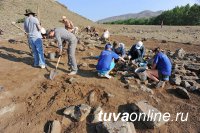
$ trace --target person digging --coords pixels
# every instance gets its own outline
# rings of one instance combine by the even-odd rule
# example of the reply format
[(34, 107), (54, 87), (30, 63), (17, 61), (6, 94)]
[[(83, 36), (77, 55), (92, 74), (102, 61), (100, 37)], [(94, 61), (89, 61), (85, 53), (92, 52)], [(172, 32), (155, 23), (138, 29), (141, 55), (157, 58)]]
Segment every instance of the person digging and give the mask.
[(155, 55), (153, 63), (152, 69), (150, 69), (146, 71), (147, 75), (147, 77), (157, 82), (156, 88), (164, 88), (166, 80), (167, 81), (169, 81), (169, 77), (171, 76), (172, 66), (170, 59), (167, 56), (167, 55), (160, 51), (162, 50), (158, 47), (159, 48), (155, 48), (153, 52), (155, 53)]
[(64, 28), (54, 28), (56, 29), (52, 29), (47, 33), (49, 38), (55, 37), (56, 41), (57, 39), (59, 50), (59, 56), (62, 56), (62, 50), (63, 48), (62, 43), (62, 39), (64, 42), (64, 40), (68, 42), (68, 64), (70, 68), (70, 72), (71, 71), (68, 75), (73, 75), (77, 74), (78, 69), (75, 55), (75, 52), (77, 44), (77, 39), (75, 35), (69, 31)]
[(125, 61), (125, 60), (114, 52), (112, 50), (112, 45), (110, 44), (106, 44), (105, 48), (106, 49), (102, 51), (99, 57), (99, 58), (96, 68), (98, 72), (98, 76), (103, 77), (105, 77), (109, 79), (112, 77), (108, 74), (114, 69), (115, 66), (114, 59), (117, 59), (115, 60), (119, 59), (123, 61), (124, 63)]

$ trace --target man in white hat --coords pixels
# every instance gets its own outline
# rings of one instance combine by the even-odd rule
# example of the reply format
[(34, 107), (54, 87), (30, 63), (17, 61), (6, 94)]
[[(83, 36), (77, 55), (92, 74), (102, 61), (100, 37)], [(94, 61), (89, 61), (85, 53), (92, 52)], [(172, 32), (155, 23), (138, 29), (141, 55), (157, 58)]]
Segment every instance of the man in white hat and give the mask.
[(69, 32), (73, 32), (74, 26), (72, 22), (73, 21), (68, 20), (66, 16), (62, 16), (62, 18), (59, 22), (63, 23), (65, 25), (65, 29), (69, 31)]
[(34, 67), (38, 67), (38, 66), (42, 68), (45, 68), (45, 62), (44, 55), (43, 44), (41, 32), (42, 27), (40, 25), (39, 20), (35, 17), (35, 13), (33, 12), (29, 9), (27, 9), (25, 14), (23, 15), (28, 16), (25, 19), (24, 25), (24, 29), (28, 36), (28, 40), (29, 44), (31, 44), (32, 51), (34, 56)]
[(131, 60), (134, 60), (136, 62), (141, 62), (142, 61), (145, 54), (145, 49), (142, 41), (137, 42), (135, 45), (132, 46), (128, 54), (128, 58)]

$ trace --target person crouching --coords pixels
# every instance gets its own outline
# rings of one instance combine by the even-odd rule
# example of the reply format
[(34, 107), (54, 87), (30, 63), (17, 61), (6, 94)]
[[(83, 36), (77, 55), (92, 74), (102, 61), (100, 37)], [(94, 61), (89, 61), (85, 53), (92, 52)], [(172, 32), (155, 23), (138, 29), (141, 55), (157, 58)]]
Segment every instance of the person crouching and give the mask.
[(98, 72), (98, 76), (103, 77), (105, 77), (109, 79), (112, 77), (108, 74), (114, 69), (115, 66), (114, 59), (117, 59), (115, 60), (119, 59), (125, 62), (125, 60), (114, 52), (112, 50), (112, 46), (111, 44), (107, 44), (105, 47), (105, 50), (102, 51), (99, 57), (99, 58), (96, 68)]
[(151, 70), (147, 70), (147, 77), (148, 77), (153, 80), (159, 83), (156, 86), (156, 88), (164, 88), (165, 84), (165, 81), (169, 81), (169, 77), (171, 76), (172, 66), (170, 59), (167, 56), (167, 55), (162, 52), (161, 51), (159, 47), (157, 49), (156, 47), (154, 51), (155, 55), (152, 68)]
[(130, 60), (131, 60), (135, 62), (136, 63), (142, 62), (143, 60), (143, 58), (145, 54), (145, 48), (142, 41), (137, 42), (135, 45), (132, 46), (128, 54), (129, 61)]

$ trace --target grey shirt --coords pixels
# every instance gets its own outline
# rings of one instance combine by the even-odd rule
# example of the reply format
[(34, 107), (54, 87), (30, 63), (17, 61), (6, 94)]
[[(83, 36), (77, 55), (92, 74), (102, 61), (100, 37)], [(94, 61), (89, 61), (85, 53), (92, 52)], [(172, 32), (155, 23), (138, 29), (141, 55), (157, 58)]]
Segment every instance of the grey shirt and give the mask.
[(76, 42), (77, 40), (76, 36), (72, 33), (68, 31), (64, 28), (55, 28), (55, 37), (58, 42), (58, 45), (61, 50), (62, 48), (62, 41), (64, 40), (69, 42), (69, 46), (70, 45)]
[(38, 29), (37, 25), (39, 25), (39, 21), (36, 17), (30, 16), (26, 18), (24, 24), (24, 29), (28, 34), (29, 37), (40, 38), (42, 38), (41, 33)]

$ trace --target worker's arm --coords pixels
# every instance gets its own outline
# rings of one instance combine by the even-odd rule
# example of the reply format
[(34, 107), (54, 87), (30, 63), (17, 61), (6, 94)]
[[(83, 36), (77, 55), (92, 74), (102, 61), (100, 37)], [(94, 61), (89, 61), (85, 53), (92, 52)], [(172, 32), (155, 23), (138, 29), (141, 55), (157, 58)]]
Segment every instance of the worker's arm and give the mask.
[(131, 56), (131, 54), (134, 49), (134, 44), (129, 51), (128, 56)]
[(154, 62), (152, 68), (154, 71), (156, 68), (156, 64)]
[(72, 21), (69, 21), (70, 25), (70, 28), (73, 29), (74, 29), (74, 25), (73, 25)]
[(70, 29), (71, 27), (70, 21), (66, 19), (65, 22), (65, 26), (68, 31), (69, 27)]
[(59, 34), (55, 33), (55, 37), (57, 41), (59, 49), (59, 55), (62, 55), (62, 40)]
[(152, 64), (152, 69), (154, 69), (155, 70), (159, 61), (159, 57), (160, 56), (156, 55), (154, 57), (153, 66)]
[(142, 50), (142, 59), (145, 55), (145, 47), (143, 45)]
[(35, 24), (39, 32), (41, 30), (41, 26), (38, 19), (36, 17), (35, 20)]
[(121, 61), (125, 62), (124, 58), (123, 58), (119, 56), (119, 58)]
[(126, 52), (125, 48), (122, 48), (122, 57), (124, 58), (126, 56)]

